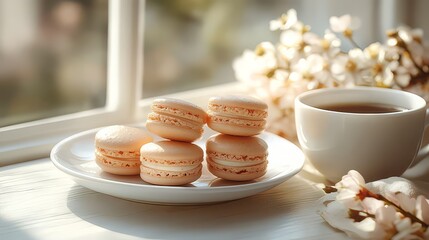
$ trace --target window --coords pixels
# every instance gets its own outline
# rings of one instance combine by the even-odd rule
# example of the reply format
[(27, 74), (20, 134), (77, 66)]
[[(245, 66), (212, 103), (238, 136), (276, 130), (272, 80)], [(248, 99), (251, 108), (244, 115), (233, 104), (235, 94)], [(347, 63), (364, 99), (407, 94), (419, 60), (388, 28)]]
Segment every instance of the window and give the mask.
[[(241, 1), (219, 0), (198, 0), (194, 1), (184, 0), (147, 0), (145, 11), (144, 58), (144, 68), (143, 97), (150, 97), (180, 91), (199, 88), (234, 81), (234, 73), (231, 66), (234, 59), (242, 54), (244, 49), (254, 49), (257, 44), (263, 41), (269, 41), (274, 43), (278, 41), (278, 32), (270, 32), (268, 22), (278, 17), (292, 7), (297, 10), (299, 19), (310, 26), (315, 33), (322, 35), (325, 29), (329, 28), (329, 17), (350, 14), (361, 19), (362, 26), (356, 33), (355, 40), (363, 46), (376, 41), (383, 41), (385, 37), (385, 31), (401, 24), (408, 24), (412, 27), (421, 27), (429, 33), (429, 25), (425, 19), (425, 10), (429, 5), (425, 0), (414, 0), (405, 2), (396, 0), (379, 1), (367, 0), (358, 1), (346, 0), (323, 0), (319, 1), (307, 0), (251, 0)], [(349, 41), (344, 41), (344, 48), (351, 48)]]
[(59, 1), (45, 0), (30, 1), (16, 0), (7, 0), (0, 2), (0, 62), (0, 127), (96, 108), (104, 107), (106, 98), (108, 1), (100, 0), (63, 0)]
[(178, 0), (167, 0), (163, 1), (147, 0), (145, 10), (144, 59), (144, 66), (143, 97), (149, 97), (181, 91), (216, 85), (235, 81), (232, 65), (233, 60), (240, 55), (247, 48), (252, 48), (263, 40), (274, 41), (277, 35), (268, 29), (268, 24), (270, 20), (280, 15), (286, 9), (297, 5), (297, 1), (271, 0), (266, 1), (252, 0), (245, 1), (211, 0), (194, 1)]
[[(106, 77), (99, 77), (105, 82), (105, 86), (95, 92), (95, 96), (106, 96), (97, 98), (101, 100), (94, 100), (93, 95), (88, 95), (90, 100), (79, 100), (87, 103), (78, 103), (77, 109), (65, 108), (69, 111), (57, 112), (49, 116), (58, 115), (53, 117), (6, 126), (0, 128), (0, 165), (42, 157), (46, 157), (55, 143), (68, 136), (79, 131), (120, 122), (133, 122), (139, 91), (136, 90), (142, 80), (138, 75), (140, 65), (138, 50), (143, 48), (138, 44), (142, 33), (141, 13), (144, 6), (144, 1), (133, 0), (127, 1), (112, 0), (105, 2), (108, 6), (107, 54), (101, 62), (101, 68), (108, 66), (105, 72)], [(83, 83), (78, 91), (85, 91), (89, 87), (89, 83)], [(51, 3), (66, 2), (71, 2), (66, 0), (47, 1)], [(100, 0), (92, 3), (104, 2)], [(85, 0), (82, 4), (88, 4)], [(96, 103), (87, 104), (92, 101)], [(90, 48), (85, 50), (92, 51)]]
[[(360, 1), (346, 0), (251, 0), (241, 1), (219, 0), (125, 0), (1, 0), (0, 5), (0, 165), (47, 156), (53, 145), (63, 138), (80, 131), (105, 125), (142, 121), (152, 97), (186, 90), (199, 89), (186, 96), (201, 102), (215, 91), (225, 91), (225, 87), (215, 88), (219, 83), (231, 83), (235, 81), (232, 63), (246, 49), (252, 49), (262, 41), (278, 42), (278, 33), (269, 31), (268, 22), (295, 7), (301, 20), (310, 25), (316, 33), (322, 34), (329, 23), (329, 16), (349, 13), (362, 19), (362, 26), (355, 39), (363, 45), (380, 39), (386, 29), (405, 23), (415, 27), (422, 27), (425, 32), (429, 32), (425, 11), (429, 2), (422, 0), (413, 0), (405, 2), (397, 0), (364, 0)], [(45, 41), (42, 36), (47, 32), (56, 38)], [(49, 50), (47, 54), (34, 47), (41, 45)], [(21, 89), (22, 83), (31, 84)], [(11, 106), (19, 106), (13, 112)], [(216, 86), (207, 90), (206, 86)]]

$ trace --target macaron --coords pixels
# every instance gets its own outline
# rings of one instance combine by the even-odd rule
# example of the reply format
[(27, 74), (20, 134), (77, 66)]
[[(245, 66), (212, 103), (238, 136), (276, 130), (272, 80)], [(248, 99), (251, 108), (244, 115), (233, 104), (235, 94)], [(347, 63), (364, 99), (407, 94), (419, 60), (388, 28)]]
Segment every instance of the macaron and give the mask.
[(106, 127), (98, 131), (95, 136), (95, 149), (96, 163), (103, 171), (114, 174), (121, 175), (138, 175), (140, 172), (140, 149), (142, 145), (152, 141), (152, 138), (144, 130), (137, 128), (119, 125), (112, 126)]
[(200, 138), (203, 132), (203, 127), (207, 120), (207, 114), (203, 109), (193, 104), (180, 99), (166, 98), (160, 98), (154, 100), (151, 107), (152, 112), (147, 115), (146, 128), (151, 132), (163, 138), (179, 141), (192, 142)]
[(256, 136), (250, 137), (246, 137), (234, 136), (222, 134), (218, 134), (209, 138), (206, 143), (206, 158), (208, 169), (213, 175), (226, 180), (239, 181), (246, 181), (255, 179), (265, 175), (267, 168), (268, 146), (264, 140)]
[(260, 100), (249, 96), (227, 95), (229, 96), (219, 96), (210, 98), (208, 104), (208, 126), (215, 131), (226, 134), (238, 136), (250, 136), (257, 135), (265, 129), (266, 123), (266, 118), (268, 114), (267, 110), (268, 108), (267, 104)]
[(141, 147), (140, 154), (140, 159), (141, 163), (140, 170), (140, 175), (143, 180), (149, 183), (157, 185), (182, 185), (190, 183), (198, 179), (202, 173), (202, 164), (204, 153), (202, 149), (198, 146), (188, 142), (170, 141), (166, 140), (146, 144)]

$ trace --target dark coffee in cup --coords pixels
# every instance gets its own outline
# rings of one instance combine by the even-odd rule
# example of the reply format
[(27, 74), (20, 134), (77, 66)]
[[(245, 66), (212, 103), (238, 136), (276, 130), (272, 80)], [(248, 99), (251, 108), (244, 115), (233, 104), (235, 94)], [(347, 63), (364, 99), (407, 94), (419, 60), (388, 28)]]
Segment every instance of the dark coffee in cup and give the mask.
[(340, 104), (324, 105), (318, 107), (321, 109), (338, 112), (353, 113), (367, 114), (382, 113), (390, 113), (406, 111), (407, 109), (397, 106), (384, 104), (364, 103), (344, 103)]

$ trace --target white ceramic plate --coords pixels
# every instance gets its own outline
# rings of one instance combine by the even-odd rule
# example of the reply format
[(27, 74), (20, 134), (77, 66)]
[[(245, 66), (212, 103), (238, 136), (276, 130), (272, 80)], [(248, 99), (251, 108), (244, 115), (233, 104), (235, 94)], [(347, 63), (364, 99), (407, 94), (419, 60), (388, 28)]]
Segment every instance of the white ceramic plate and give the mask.
[[(246, 182), (235, 182), (222, 180), (209, 173), (203, 161), (203, 172), (201, 178), (191, 184), (183, 186), (157, 186), (146, 183), (138, 176), (118, 176), (101, 171), (94, 161), (94, 138), (98, 129), (93, 129), (72, 136), (58, 143), (51, 151), (51, 159), (56, 167), (70, 176), (79, 184), (92, 190), (117, 197), (135, 201), (162, 204), (204, 204), (238, 199), (246, 197), (262, 192), (280, 184), (295, 175), (302, 169), (304, 162), (304, 156), (301, 150), (292, 143), (276, 135), (266, 132), (258, 135), (267, 142), (269, 151), (267, 172), (265, 176), (255, 180)], [(195, 143), (205, 150), (205, 141), (212, 135), (217, 133), (206, 127), (204, 137)]]

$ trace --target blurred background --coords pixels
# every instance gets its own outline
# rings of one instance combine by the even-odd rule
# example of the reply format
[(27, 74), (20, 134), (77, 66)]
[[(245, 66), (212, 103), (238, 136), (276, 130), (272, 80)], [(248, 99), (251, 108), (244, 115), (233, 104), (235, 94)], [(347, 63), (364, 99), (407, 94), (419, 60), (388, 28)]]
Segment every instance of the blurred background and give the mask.
[(103, 0), (0, 0), (0, 127), (23, 122), (70, 113), (104, 106), (106, 95), (107, 52), (108, 2)]
[[(426, 34), (424, 39), (429, 40), (429, 18), (426, 12), (429, 7), (429, 1), (421, 0), (360, 0), (264, 0), (146, 0), (145, 12), (143, 98), (235, 81), (232, 63), (246, 49), (252, 49), (262, 41), (278, 42), (279, 33), (269, 31), (269, 21), (277, 18), (291, 8), (296, 8), (300, 20), (309, 25), (315, 33), (322, 34), (329, 26), (329, 17), (350, 14), (360, 18), (363, 25), (356, 32), (356, 40), (362, 47), (376, 41), (384, 41), (384, 31), (402, 24), (422, 28)], [(106, 101), (108, 10), (108, 0), (0, 0), (0, 127), (74, 112), (103, 107)], [(343, 48), (351, 48), (346, 44)]]

